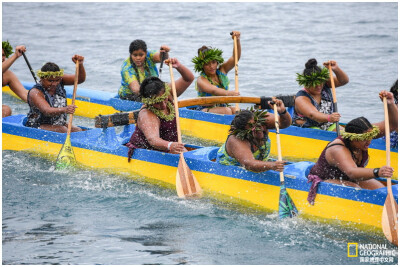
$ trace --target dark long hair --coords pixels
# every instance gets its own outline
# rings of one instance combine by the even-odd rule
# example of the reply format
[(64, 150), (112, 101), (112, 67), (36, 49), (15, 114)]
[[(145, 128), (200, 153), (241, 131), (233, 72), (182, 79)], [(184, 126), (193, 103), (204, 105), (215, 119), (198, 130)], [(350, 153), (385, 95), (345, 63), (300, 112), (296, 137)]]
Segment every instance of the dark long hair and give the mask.
[(390, 90), (391, 93), (393, 93), (396, 106), (398, 103), (398, 80), (396, 80), (396, 81), (392, 86)]
[(310, 59), (305, 63), (305, 69), (303, 71), (303, 75), (309, 76), (310, 75), (315, 72), (319, 73), (320, 71), (321, 73), (321, 69), (317, 64), (317, 60), (314, 58)]
[(129, 60), (130, 58), (130, 62), (135, 71), (135, 75), (140, 86), (140, 84), (141, 84), (139, 75), (138, 70), (136, 65), (133, 61), (131, 57), (131, 56), (133, 52), (142, 49), (146, 54), (144, 65), (145, 71), (148, 71), (146, 72), (150, 73), (150, 70), (147, 61), (147, 45), (143, 40), (137, 39), (133, 41), (132, 41), (129, 47), (129, 51), (130, 55)]
[(246, 127), (248, 122), (253, 118), (253, 114), (251, 111), (247, 110), (242, 110), (240, 113), (235, 116), (231, 123), (231, 129), (237, 129), (244, 130)]
[[(230, 135), (231, 134), (233, 133), (235, 129), (241, 130), (245, 130), (247, 125), (250, 120), (254, 118), (254, 114), (252, 111), (248, 110), (241, 110), (240, 113), (235, 116), (231, 123), (231, 127), (229, 131)], [(259, 160), (263, 160), (264, 156), (266, 152), (264, 148), (261, 147), (263, 146), (258, 146), (254, 139), (251, 138), (246, 140), (250, 142), (250, 144), (255, 146), (259, 148), (260, 153), (258, 157), (255, 159)], [(266, 141), (267, 140), (264, 140), (264, 145)]]
[(160, 90), (165, 89), (165, 84), (157, 77), (146, 77), (143, 82), (140, 86), (140, 90), (139, 92), (141, 97), (146, 98), (156, 95), (157, 95), (162, 91)]
[(48, 62), (42, 66), (41, 71), (45, 71), (43, 72), (50, 71), (60, 71), (60, 69), (58, 65), (52, 62)]
[[(373, 128), (373, 125), (364, 117), (360, 117), (356, 118), (347, 123), (345, 127), (345, 131), (349, 133), (353, 133), (360, 134), (364, 133)], [(346, 138), (347, 139), (343, 139), (346, 146), (348, 148), (351, 150), (350, 147), (350, 140)]]

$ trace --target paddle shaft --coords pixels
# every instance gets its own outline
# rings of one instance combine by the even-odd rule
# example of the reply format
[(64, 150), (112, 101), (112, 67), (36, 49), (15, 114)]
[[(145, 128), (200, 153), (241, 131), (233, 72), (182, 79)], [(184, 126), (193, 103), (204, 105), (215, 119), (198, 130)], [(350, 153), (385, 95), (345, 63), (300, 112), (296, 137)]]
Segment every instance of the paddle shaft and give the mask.
[(28, 60), (24, 52), (22, 52), (22, 54), (25, 60), (32, 75), (35, 81), (35, 83), (38, 83), (37, 79)]
[[(390, 167), (390, 134), (389, 119), (387, 102), (387, 98), (383, 97), (384, 112), (385, 124), (385, 132), (386, 152), (386, 165)], [(393, 213), (391, 214), (395, 214), (395, 229), (397, 229), (397, 212), (395, 208), (394, 198), (393, 196), (391, 178), (387, 178), (387, 183), (388, 197), (390, 198), (391, 208)]]
[(176, 90), (175, 83), (172, 66), (172, 64), (170, 61), (169, 66), (170, 74), (171, 84), (173, 95), (174, 106), (176, 117), (177, 130), (178, 142), (181, 143), (182, 143), (181, 132), (180, 128), (179, 115), (179, 109), (178, 105), (177, 96)]
[[(333, 77), (333, 75), (330, 61), (328, 65), (329, 71), (330, 79), (332, 91), (334, 108), (334, 112), (338, 112), (337, 103), (336, 94), (335, 85)], [(337, 136), (340, 136), (340, 131), (339, 122), (336, 122), (336, 128)]]
[[(74, 86), (72, 100), (71, 105), (74, 105), (75, 103), (76, 94), (78, 81), (79, 69), (79, 62), (77, 59), (76, 64), (75, 77), (74, 82)], [(69, 114), (69, 119), (67, 131), (67, 135), (70, 135), (72, 127), (73, 115), (74, 114)]]
[[(274, 102), (274, 113), (275, 119), (276, 133), (277, 147), (278, 157), (278, 161), (282, 161), (282, 155), (281, 148), (280, 137), (279, 124), (277, 108), (276, 104)], [(284, 183), (284, 176), (283, 172), (284, 171), (280, 172), (280, 180), (281, 184)]]
[[(179, 165), (183, 165), (183, 169), (184, 177), (181, 176), (180, 179), (184, 193), (185, 196), (189, 194), (188, 190), (187, 189), (186, 179), (190, 180), (189, 181), (189, 184), (192, 191), (192, 192), (196, 192), (196, 187), (195, 183), (193, 179), (191, 179), (192, 174), (189, 174), (190, 168), (189, 170), (184, 159), (183, 153), (184, 152), (180, 153), (180, 162), (184, 163), (182, 164), (178, 164), (178, 173), (179, 171)], [(171, 84), (173, 94), (174, 106), (176, 117), (177, 131), (178, 143), (182, 143), (181, 131), (180, 127), (179, 116), (179, 111), (177, 97), (175, 82), (173, 73), (172, 62), (169, 62), (169, 65)]]
[(386, 165), (389, 166), (390, 166), (390, 135), (389, 118), (387, 102), (387, 98), (385, 97), (383, 97), (384, 112), (385, 124), (385, 128), (386, 154)]
[[(234, 51), (235, 69), (235, 92), (239, 92), (238, 83), (238, 59), (237, 42), (237, 38), (238, 37), (234, 36)], [(236, 103), (236, 111), (239, 111), (239, 105), (240, 104)]]
[(160, 52), (161, 61), (160, 65), (159, 74), (159, 78), (161, 77), (162, 69), (164, 61), (165, 53), (166, 52)]

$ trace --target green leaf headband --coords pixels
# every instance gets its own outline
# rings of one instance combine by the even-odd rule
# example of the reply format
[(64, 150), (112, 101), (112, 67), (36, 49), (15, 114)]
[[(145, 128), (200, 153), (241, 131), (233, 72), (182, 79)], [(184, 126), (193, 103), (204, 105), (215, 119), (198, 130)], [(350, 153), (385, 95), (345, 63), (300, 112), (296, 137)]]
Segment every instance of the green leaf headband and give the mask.
[(6, 58), (7, 58), (13, 53), (13, 49), (8, 40), (6, 41), (2, 41), (2, 48), (4, 51)]
[(208, 49), (204, 51), (200, 51), (198, 55), (191, 60), (195, 64), (194, 67), (195, 72), (203, 72), (203, 66), (209, 62), (213, 60), (216, 60), (219, 64), (223, 64), (224, 60), (222, 56), (222, 50), (215, 48), (211, 48), (213, 49)]
[(229, 131), (230, 134), (234, 135), (241, 140), (251, 140), (255, 137), (253, 137), (253, 133), (257, 131), (262, 130), (262, 128), (265, 124), (266, 120), (265, 116), (269, 113), (265, 110), (259, 110), (255, 111), (252, 107), (250, 110), (253, 114), (254, 123), (248, 123), (249, 127), (248, 129), (237, 129), (233, 127), (232, 126), (230, 130)]
[(380, 131), (379, 127), (374, 125), (371, 131), (365, 133), (359, 134), (354, 133), (350, 133), (343, 131), (341, 131), (341, 134), (342, 138), (346, 139), (350, 139), (350, 141), (364, 141), (371, 140), (377, 136), (380, 132)]
[(165, 93), (160, 96), (155, 96), (144, 98), (142, 98), (142, 103), (146, 104), (148, 106), (158, 103), (159, 103), (165, 100), (169, 95), (171, 90), (170, 86), (166, 83), (164, 83), (165, 91)]
[(322, 84), (328, 80), (329, 78), (329, 72), (327, 68), (323, 68), (321, 71), (321, 72), (314, 71), (311, 75), (302, 75), (298, 73), (297, 74), (297, 78), (296, 80), (299, 84), (300, 85), (305, 87), (306, 88), (314, 87), (318, 85)]
[(44, 71), (38, 70), (37, 73), (38, 77), (46, 79), (47, 78), (53, 77), (51, 78), (62, 77), (64, 74), (64, 69), (59, 70), (61, 71)]

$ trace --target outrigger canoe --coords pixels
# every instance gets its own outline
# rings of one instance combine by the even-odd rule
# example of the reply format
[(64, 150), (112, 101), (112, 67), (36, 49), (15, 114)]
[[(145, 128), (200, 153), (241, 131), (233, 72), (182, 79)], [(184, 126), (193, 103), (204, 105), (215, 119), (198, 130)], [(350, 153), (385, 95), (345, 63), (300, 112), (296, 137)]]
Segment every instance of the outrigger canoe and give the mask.
[[(315, 205), (311, 206), (307, 201), (307, 197), (310, 186), (306, 177), (314, 163), (309, 161), (303, 161), (287, 164), (284, 171), (286, 187), (301, 216), (329, 223), (338, 223), (359, 228), (370, 231), (380, 231), (383, 207), (387, 194), (387, 188), (372, 190), (358, 189), (351, 187), (322, 182), (319, 187)], [(131, 124), (124, 127), (118, 134), (115, 127), (89, 129), (82, 132), (71, 133), (71, 142), (77, 162), (82, 166), (119, 174), (126, 175), (132, 178), (139, 177), (146, 177), (146, 181), (174, 189), (179, 155), (143, 149), (136, 149), (130, 162), (127, 159), (128, 148), (124, 145), (129, 139), (136, 126)], [(218, 146), (204, 147), (193, 146), (193, 150), (184, 153), (185, 160), (207, 196), (271, 212), (278, 210), (278, 204), (280, 185), (279, 172), (271, 171), (256, 173), (248, 171), (241, 167), (221, 165), (215, 161)], [(56, 158), (67, 135), (23, 126), (26, 115), (15, 115), (3, 118), (2, 125), (3, 150), (22, 151), (52, 158)], [(394, 197), (398, 202), (398, 181), (394, 181), (392, 188)]]
[[(296, 161), (306, 160), (315, 162), (327, 144), (336, 138), (336, 132), (332, 132), (291, 126), (280, 131), (282, 152), (284, 159)], [(193, 110), (183, 106), (179, 111), (180, 115), (180, 124), (183, 134), (189, 136), (215, 142), (217, 144), (222, 144), (226, 139), (230, 124), (234, 116), (209, 113)], [(107, 115), (121, 112), (125, 112), (139, 109), (142, 104), (138, 102), (128, 101), (119, 99), (115, 93), (82, 88), (78, 88), (75, 103), (79, 107), (75, 114), (79, 116), (94, 118), (99, 115)], [(370, 160), (367, 167), (372, 168), (377, 168), (386, 165), (386, 149), (385, 142), (381, 139), (376, 139), (371, 142), (369, 150)], [(395, 169), (393, 178), (398, 178), (398, 148), (392, 148), (390, 153), (392, 165)], [(69, 103), (71, 102), (73, 86), (65, 86)], [(276, 144), (276, 135), (274, 130), (271, 130), (269, 136), (272, 142)], [(23, 82), (25, 88), (30, 89), (35, 83)], [(277, 156), (277, 147), (272, 145), (271, 154)], [(3, 86), (3, 92), (13, 94), (9, 88)], [(294, 108), (289, 106), (288, 110), (291, 114)], [(181, 100), (180, 103), (187, 100)]]

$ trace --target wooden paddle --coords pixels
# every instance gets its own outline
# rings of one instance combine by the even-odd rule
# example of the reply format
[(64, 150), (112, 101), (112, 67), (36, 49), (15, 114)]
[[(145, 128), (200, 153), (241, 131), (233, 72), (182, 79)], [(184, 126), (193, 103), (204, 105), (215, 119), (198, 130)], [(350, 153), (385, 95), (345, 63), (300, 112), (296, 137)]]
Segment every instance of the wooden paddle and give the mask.
[(24, 52), (22, 52), (22, 54), (25, 60), (32, 75), (34, 79), (36, 84), (38, 83), (37, 79), (33, 70), (32, 69), (32, 68)]
[[(398, 206), (393, 196), (391, 178), (387, 178), (387, 186), (388, 194), (384, 204), (382, 216), (382, 228), (383, 232), (388, 240), (394, 245), (398, 246)], [(386, 152), (386, 165), (390, 167), (390, 134), (389, 119), (387, 103), (387, 98), (383, 97), (384, 110), (385, 122), (385, 130)]]
[[(233, 36), (234, 40), (234, 51), (235, 69), (235, 92), (239, 92), (238, 83), (238, 59), (237, 42), (237, 37), (235, 36)], [(239, 105), (237, 102), (235, 108), (236, 108), (236, 112), (240, 111), (239, 110)], [(233, 32), (231, 32), (231, 35), (233, 35)]]
[(161, 60), (159, 71), (159, 78), (161, 78), (163, 64), (165, 59), (165, 52), (160, 52), (160, 56)]
[[(297, 209), (294, 204), (286, 189), (283, 171), (281, 172), (280, 173), (280, 184), (279, 207), (278, 209), (279, 213), (279, 218), (284, 218), (297, 216), (298, 212)], [(280, 140), (279, 124), (277, 108), (276, 103), (273, 103), (274, 109), (275, 122), (276, 130), (276, 138), (277, 142), (278, 160), (282, 162), (282, 156)]]
[[(334, 108), (334, 112), (338, 112), (337, 103), (336, 94), (335, 85), (333, 77), (333, 73), (332, 71), (331, 64), (332, 63), (328, 62), (329, 73), (330, 77), (332, 91)], [(336, 128), (337, 136), (340, 136), (340, 129), (339, 122), (336, 122)]]
[[(225, 103), (252, 103), (257, 104), (263, 106), (260, 108), (264, 109), (267, 107), (263, 107), (264, 103), (272, 100), (272, 97), (256, 97), (234, 96), (213, 96), (209, 97), (199, 97), (190, 99), (186, 99), (178, 101), (178, 106), (179, 108), (191, 106), (208, 104)], [(136, 123), (135, 117), (139, 110), (128, 112), (121, 112), (113, 114), (107, 115), (100, 115), (95, 117), (95, 128), (104, 128), (124, 125)], [(286, 107), (294, 106), (295, 95), (284, 95), (282, 96), (276, 96), (277, 99), (281, 99)]]
[[(200, 186), (192, 172), (186, 162), (184, 158), (183, 153), (180, 153), (180, 157), (178, 165), (178, 169), (176, 175), (176, 188), (178, 196), (182, 198), (200, 198), (202, 195), (202, 190)], [(169, 62), (170, 77), (171, 81), (173, 95), (176, 118), (178, 142), (182, 143), (181, 133), (179, 119), (179, 113), (177, 97), (175, 83), (172, 66), (172, 62)]]
[[(73, 114), (69, 114), (69, 119), (67, 131), (67, 135), (66, 140), (59, 153), (56, 162), (56, 169), (63, 169), (65, 168), (76, 164), (76, 161), (70, 139), (71, 130), (72, 128)], [(74, 87), (71, 106), (75, 104), (75, 100), (77, 88), (79, 71), (79, 62), (77, 59), (76, 64), (76, 69), (75, 74)]]

